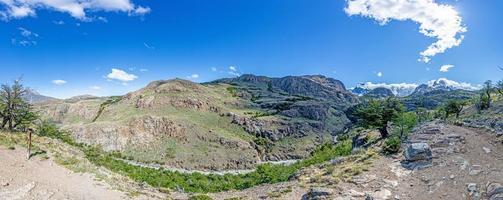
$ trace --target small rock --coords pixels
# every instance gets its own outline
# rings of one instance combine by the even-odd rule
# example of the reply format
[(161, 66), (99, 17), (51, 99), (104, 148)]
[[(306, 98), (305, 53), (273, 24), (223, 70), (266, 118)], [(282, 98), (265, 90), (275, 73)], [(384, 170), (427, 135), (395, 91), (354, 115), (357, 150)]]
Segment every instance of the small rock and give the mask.
[(346, 160), (344, 157), (338, 157), (336, 158), (331, 160), (330, 163), (333, 165), (338, 165), (342, 163)]
[(453, 179), (456, 177), (454, 175), (449, 175), (451, 176), (448, 178)]
[(503, 193), (499, 194), (496, 194), (492, 196), (489, 200), (503, 200)]
[(469, 193), (470, 199), (473, 200), (479, 200), (480, 198), (480, 193), (478, 192), (477, 185), (476, 183), (469, 183), (467, 187), (467, 189)]
[(393, 180), (383, 179), (384, 184), (385, 182), (385, 187), (394, 188), (397, 186), (398, 186), (398, 181)]
[(491, 149), (486, 147), (482, 147), (486, 154), (487, 154), (491, 153)]
[(359, 192), (352, 189), (348, 191), (348, 194), (352, 197), (364, 197), (365, 195), (365, 193)]
[(375, 200), (386, 200), (390, 199), (392, 195), (391, 191), (390, 191), (386, 189), (382, 189), (382, 190), (375, 192), (373, 196)]
[(372, 197), (373, 196), (367, 193), (365, 195), (365, 200), (374, 200), (374, 198)]
[(477, 190), (477, 184), (475, 183), (469, 183), (467, 187), (468, 192), (473, 193), (471, 192), (476, 192)]
[(487, 197), (491, 197), (496, 195), (499, 194), (503, 194), (503, 186), (501, 184), (497, 183), (489, 183), (486, 188), (487, 188), (486, 191), (487, 191), (486, 193)]
[(309, 191), (309, 192), (304, 195), (303, 194), (302, 200), (328, 200), (332, 194), (332, 191), (326, 188), (311, 188)]
[(469, 175), (474, 176), (480, 174), (482, 171), (483, 173), (482, 166), (478, 165), (474, 165), (470, 168)]

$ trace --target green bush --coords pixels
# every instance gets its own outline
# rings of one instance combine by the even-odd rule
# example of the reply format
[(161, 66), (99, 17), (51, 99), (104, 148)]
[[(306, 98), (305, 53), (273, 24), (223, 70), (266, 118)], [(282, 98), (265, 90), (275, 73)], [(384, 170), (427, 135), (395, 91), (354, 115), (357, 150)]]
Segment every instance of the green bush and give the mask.
[(397, 136), (394, 136), (387, 138), (384, 143), (383, 148), (383, 152), (386, 154), (394, 154), (399, 152), (401, 147), (401, 141), (399, 137)]
[(213, 200), (212, 198), (206, 195), (194, 195), (196, 196), (192, 196), (188, 199), (191, 200)]
[(233, 97), (237, 97), (237, 95), (239, 91), (239, 89), (235, 87), (227, 87), (226, 89)]

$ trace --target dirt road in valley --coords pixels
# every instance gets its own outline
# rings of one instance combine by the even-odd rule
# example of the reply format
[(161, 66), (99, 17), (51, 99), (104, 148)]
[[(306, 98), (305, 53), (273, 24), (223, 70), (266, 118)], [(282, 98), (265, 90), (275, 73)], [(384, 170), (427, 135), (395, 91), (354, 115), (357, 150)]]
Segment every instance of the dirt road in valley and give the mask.
[(124, 193), (110, 189), (106, 183), (95, 181), (93, 177), (88, 174), (72, 173), (71, 171), (56, 164), (51, 160), (45, 160), (38, 157), (35, 157), (28, 161), (26, 158), (26, 151), (20, 148), (15, 150), (9, 150), (0, 146), (0, 199), (16, 200), (35, 199), (39, 200), (48, 199), (81, 199), (92, 200), (97, 199), (118, 200), (128, 198)]

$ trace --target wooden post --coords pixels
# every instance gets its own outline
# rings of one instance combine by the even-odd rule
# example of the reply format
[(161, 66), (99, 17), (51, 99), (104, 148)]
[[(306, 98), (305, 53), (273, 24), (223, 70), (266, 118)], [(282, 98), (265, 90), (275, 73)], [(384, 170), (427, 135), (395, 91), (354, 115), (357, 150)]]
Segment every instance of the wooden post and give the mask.
[(28, 129), (28, 150), (27, 159), (29, 160), (31, 156), (32, 139), (32, 134), (33, 130), (32, 129)]

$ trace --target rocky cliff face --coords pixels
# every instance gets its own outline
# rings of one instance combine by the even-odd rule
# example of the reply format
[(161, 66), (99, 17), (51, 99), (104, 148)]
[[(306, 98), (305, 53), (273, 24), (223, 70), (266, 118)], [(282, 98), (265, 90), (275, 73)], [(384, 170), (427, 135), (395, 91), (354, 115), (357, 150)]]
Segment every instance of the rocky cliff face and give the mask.
[[(305, 157), (316, 145), (330, 140), (332, 136), (342, 132), (351, 124), (344, 112), (350, 106), (358, 102), (358, 98), (349, 92), (340, 81), (322, 76), (291, 76), (280, 78), (272, 78), (250, 75), (244, 75), (240, 77), (229, 79), (221, 79), (207, 84), (210, 85), (218, 85), (227, 84), (228, 89), (234, 92), (236, 97), (246, 105), (245, 107), (256, 109), (258, 112), (247, 115), (232, 113), (225, 114), (232, 118), (234, 123), (243, 127), (248, 132), (260, 138), (264, 138), (273, 142), (273, 146), (266, 150), (265, 158), (276, 160)], [(296, 150), (292, 150), (286, 146), (292, 147)]]

